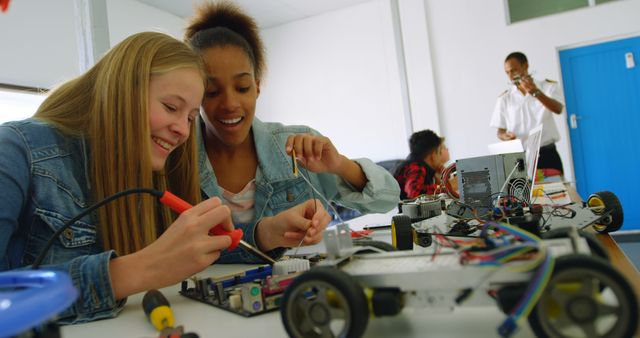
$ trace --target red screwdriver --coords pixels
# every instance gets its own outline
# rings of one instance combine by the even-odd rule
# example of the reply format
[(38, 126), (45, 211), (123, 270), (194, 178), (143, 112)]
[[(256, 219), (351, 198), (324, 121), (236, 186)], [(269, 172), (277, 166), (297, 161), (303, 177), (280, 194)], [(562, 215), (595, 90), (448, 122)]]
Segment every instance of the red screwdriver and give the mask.
[[(232, 251), (238, 246), (239, 246), (247, 251), (271, 264), (276, 264), (275, 260), (248, 243), (242, 240), (243, 234), (242, 229), (235, 229), (231, 231), (227, 231), (217, 224), (209, 230), (209, 235), (214, 236), (221, 236), (225, 235), (231, 237), (231, 244), (228, 248), (228, 251)], [(160, 202), (166, 205), (176, 212), (181, 213), (193, 207), (192, 205), (169, 192), (165, 191), (160, 199)]]

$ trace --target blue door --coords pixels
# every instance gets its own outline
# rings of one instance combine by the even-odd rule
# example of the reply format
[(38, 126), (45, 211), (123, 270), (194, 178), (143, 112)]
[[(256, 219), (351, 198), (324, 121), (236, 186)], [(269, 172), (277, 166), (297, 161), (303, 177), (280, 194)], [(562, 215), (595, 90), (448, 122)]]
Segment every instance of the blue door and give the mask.
[(640, 65), (635, 63), (640, 63), (640, 36), (616, 41), (561, 51), (560, 58), (573, 156), (577, 190), (584, 199), (592, 193), (605, 190), (615, 193), (622, 203), (625, 218), (622, 230), (640, 230)]

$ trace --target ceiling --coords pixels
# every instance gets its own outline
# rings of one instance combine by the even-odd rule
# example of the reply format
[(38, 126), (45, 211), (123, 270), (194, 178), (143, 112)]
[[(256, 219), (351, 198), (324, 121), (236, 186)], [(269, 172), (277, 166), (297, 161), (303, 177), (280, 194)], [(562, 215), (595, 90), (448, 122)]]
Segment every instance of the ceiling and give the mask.
[[(248, 14), (254, 17), (260, 27), (267, 28), (276, 26), (308, 17), (370, 1), (372, 0), (234, 0), (239, 6), (246, 10)], [(194, 7), (205, 0), (138, 0), (138, 1), (173, 14), (180, 17), (186, 18), (192, 16)]]

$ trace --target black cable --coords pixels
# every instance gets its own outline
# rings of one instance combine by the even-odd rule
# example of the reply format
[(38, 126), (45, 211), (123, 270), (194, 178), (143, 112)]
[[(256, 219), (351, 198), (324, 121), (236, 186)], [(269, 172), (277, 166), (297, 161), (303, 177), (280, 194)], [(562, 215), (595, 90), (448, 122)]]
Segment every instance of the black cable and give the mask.
[(33, 270), (38, 269), (55, 240), (61, 235), (63, 231), (67, 229), (69, 226), (96, 209), (112, 201), (127, 195), (142, 193), (148, 193), (158, 198), (163, 197), (163, 192), (154, 189), (146, 188), (135, 188), (122, 191), (112, 195), (98, 202), (68, 221), (53, 234), (32, 265)]
[(542, 229), (546, 230), (547, 222), (551, 219), (552, 215), (551, 213), (547, 213), (547, 218), (544, 217), (545, 213), (542, 213), (541, 216), (543, 223), (541, 224), (540, 229)]

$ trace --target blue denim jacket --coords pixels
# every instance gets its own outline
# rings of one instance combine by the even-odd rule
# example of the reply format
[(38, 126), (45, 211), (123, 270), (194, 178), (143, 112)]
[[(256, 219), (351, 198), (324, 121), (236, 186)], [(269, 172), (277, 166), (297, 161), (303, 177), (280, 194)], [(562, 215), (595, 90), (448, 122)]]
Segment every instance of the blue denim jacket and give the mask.
[[(83, 140), (62, 135), (48, 124), (32, 119), (6, 123), (0, 127), (0, 207), (0, 271), (23, 268), (32, 264), (53, 233), (67, 221), (86, 209), (90, 204), (86, 166), (87, 159)], [(62, 323), (77, 323), (115, 316), (122, 308), (126, 300), (116, 301), (110, 282), (108, 262), (117, 255), (112, 251), (104, 251), (97, 238), (95, 221), (88, 215), (75, 223), (55, 241), (42, 264), (47, 269), (66, 271), (80, 292), (77, 301), (59, 316)]]
[[(286, 152), (284, 146), (289, 135), (304, 133), (320, 135), (318, 132), (307, 126), (286, 126), (279, 123), (265, 123), (254, 117), (252, 131), (260, 166), (256, 178), (255, 209), (254, 220), (247, 225), (235, 225), (244, 229), (245, 241), (255, 242), (253, 236), (253, 224), (263, 217), (272, 216), (312, 198), (310, 189), (302, 177), (293, 175), (291, 158)], [(399, 203), (400, 189), (397, 182), (389, 172), (368, 159), (357, 159), (356, 161), (362, 168), (368, 181), (362, 192), (358, 191), (345, 181), (333, 174), (307, 172), (309, 180), (318, 191), (329, 200), (333, 200), (344, 206), (364, 213), (379, 212), (386, 212), (396, 207)], [(202, 192), (205, 198), (216, 196), (220, 197), (222, 193), (205, 150), (201, 127), (197, 128), (199, 148), (199, 171)], [(220, 262), (234, 261), (257, 262), (253, 256), (240, 250), (222, 255)]]

